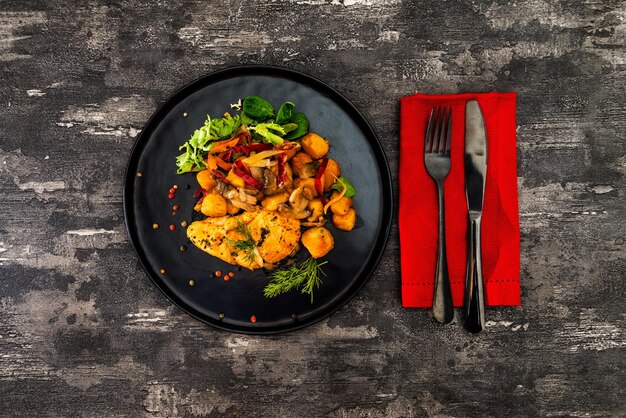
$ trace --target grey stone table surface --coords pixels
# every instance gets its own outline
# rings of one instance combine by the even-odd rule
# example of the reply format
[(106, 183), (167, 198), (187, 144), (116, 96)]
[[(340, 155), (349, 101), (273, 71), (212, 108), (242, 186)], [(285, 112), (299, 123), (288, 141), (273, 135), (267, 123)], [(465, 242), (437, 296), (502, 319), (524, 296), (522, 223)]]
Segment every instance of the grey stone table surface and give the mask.
[[(265, 416), (396, 417), (435, 416), (626, 416), (626, 343), (625, 318), (626, 66), (626, 2), (606, 0), (460, 1), (395, 0), (103, 1), (0, 1), (0, 393), (0, 416)], [(478, 337), (466, 334), (459, 323), (439, 327), (428, 311), (401, 309), (398, 229), (394, 226), (380, 266), (358, 296), (328, 320), (294, 333), (270, 337), (244, 336), (211, 329), (177, 309), (148, 281), (129, 243), (123, 223), (122, 192), (125, 166), (134, 141), (152, 112), (177, 88), (210, 71), (244, 63), (273, 64), (304, 71), (335, 86), (360, 108), (378, 132), (397, 183), (399, 98), (417, 92), (518, 91), (518, 181), (520, 198), (522, 307), (489, 309), (488, 330)]]

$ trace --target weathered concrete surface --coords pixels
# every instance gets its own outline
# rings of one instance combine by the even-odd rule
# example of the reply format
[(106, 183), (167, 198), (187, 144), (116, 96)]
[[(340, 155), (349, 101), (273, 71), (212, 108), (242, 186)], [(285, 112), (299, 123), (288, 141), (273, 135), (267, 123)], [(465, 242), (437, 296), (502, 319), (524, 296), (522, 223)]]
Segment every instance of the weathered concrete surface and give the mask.
[[(322, 0), (205, 2), (201, 1), (51, 1), (0, 2), (0, 319), (0, 416), (266, 416), (397, 417), (420, 416), (626, 416), (625, 378), (626, 174), (626, 1), (468, 1)], [(178, 87), (209, 71), (240, 63), (269, 63), (306, 71), (334, 85), (364, 111), (379, 133), (394, 173), (398, 158), (398, 98), (416, 92), (519, 91), (518, 161), (521, 211), (523, 308), (490, 310), (488, 331), (478, 337), (468, 336), (458, 324), (442, 327), (432, 323), (429, 312), (400, 309), (397, 227), (377, 273), (355, 300), (324, 323), (288, 335), (265, 338), (234, 335), (209, 329), (177, 310), (152, 286), (138, 264), (124, 231), (121, 194), (124, 169), (133, 141), (152, 111)]]

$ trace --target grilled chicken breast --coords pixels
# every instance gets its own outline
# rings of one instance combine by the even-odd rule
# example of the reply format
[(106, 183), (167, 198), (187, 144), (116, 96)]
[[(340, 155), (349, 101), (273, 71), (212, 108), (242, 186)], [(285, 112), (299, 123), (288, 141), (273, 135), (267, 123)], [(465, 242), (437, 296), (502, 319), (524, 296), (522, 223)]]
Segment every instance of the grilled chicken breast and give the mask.
[[(187, 228), (187, 236), (192, 243), (200, 249), (231, 264), (238, 265), (252, 270), (262, 268), (265, 263), (277, 263), (292, 253), (297, 246), (300, 238), (300, 220), (288, 218), (277, 212), (261, 209), (254, 212), (245, 212), (236, 216), (227, 216), (212, 218), (194, 222)], [(249, 235), (249, 240), (246, 236), (246, 230)]]

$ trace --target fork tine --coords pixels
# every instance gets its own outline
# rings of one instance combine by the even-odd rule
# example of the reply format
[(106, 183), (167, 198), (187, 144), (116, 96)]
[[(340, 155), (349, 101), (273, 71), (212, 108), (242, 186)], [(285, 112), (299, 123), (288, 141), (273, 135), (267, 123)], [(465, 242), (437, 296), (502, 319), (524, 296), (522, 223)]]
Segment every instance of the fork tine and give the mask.
[(433, 153), (437, 153), (438, 152), (439, 142), (441, 119), (441, 112), (442, 108), (438, 106), (437, 111), (437, 113), (434, 122), (435, 128), (432, 141), (433, 141), (432, 147), (432, 151)]
[(445, 149), (445, 153), (448, 154), (450, 153), (451, 139), (452, 118), (452, 109), (450, 106), (449, 110), (447, 124), (446, 140)]
[(433, 152), (439, 154), (441, 151), (441, 146), (445, 146), (444, 139), (445, 132), (446, 126), (446, 108), (442, 106), (440, 109), (442, 111), (441, 115), (437, 119), (437, 127), (439, 128), (437, 132), (438, 133), (437, 140), (437, 148), (433, 148)]
[(446, 121), (446, 117), (447, 109), (444, 107), (442, 107), (442, 113), (440, 119), (438, 120), (439, 130), (439, 135), (437, 143), (438, 147), (433, 152), (442, 153), (445, 148), (445, 143)]
[(430, 116), (428, 121), (426, 133), (425, 138), (425, 153), (430, 153), (432, 140), (432, 132), (434, 113), (434, 106), (431, 110)]

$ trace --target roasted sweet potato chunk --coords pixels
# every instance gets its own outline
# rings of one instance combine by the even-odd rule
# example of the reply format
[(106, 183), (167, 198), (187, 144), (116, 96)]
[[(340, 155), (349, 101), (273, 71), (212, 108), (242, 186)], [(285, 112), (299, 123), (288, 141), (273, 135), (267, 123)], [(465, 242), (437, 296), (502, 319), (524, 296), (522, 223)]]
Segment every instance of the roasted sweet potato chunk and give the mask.
[(215, 187), (216, 183), (211, 174), (209, 170), (202, 170), (197, 173), (196, 178), (198, 182), (198, 183), (202, 189), (209, 190)]
[(323, 157), (328, 153), (329, 149), (329, 143), (325, 139), (318, 135), (314, 133), (308, 133), (301, 139), (302, 147), (307, 154), (311, 156), (311, 158), (315, 160), (319, 159)]
[(326, 192), (330, 191), (330, 188), (332, 185), (341, 174), (340, 165), (333, 159), (329, 157), (327, 166), (324, 172), (324, 181), (325, 179), (324, 191)]
[(218, 194), (207, 194), (204, 198), (202, 202), (201, 211), (204, 215), (211, 217), (216, 217), (225, 216), (227, 213), (227, 202), (225, 198)]
[(270, 211), (276, 211), (281, 203), (286, 203), (289, 198), (290, 194), (286, 192), (282, 192), (266, 197), (261, 201), (261, 205), (266, 209)]
[(332, 218), (333, 225), (338, 229), (345, 231), (350, 231), (354, 228), (356, 219), (356, 210), (353, 208), (349, 208), (345, 215), (340, 215), (334, 214)]
[[(343, 196), (338, 200), (330, 206), (330, 211), (331, 210), (333, 214), (340, 215), (345, 215), (348, 211), (352, 205), (352, 198)], [(340, 194), (340, 193), (334, 190), (329, 201), (335, 200)]]
[(313, 258), (318, 258), (322, 257), (332, 250), (334, 246), (334, 239), (330, 231), (323, 227), (313, 227), (304, 232), (301, 239), (302, 243), (307, 249)]

